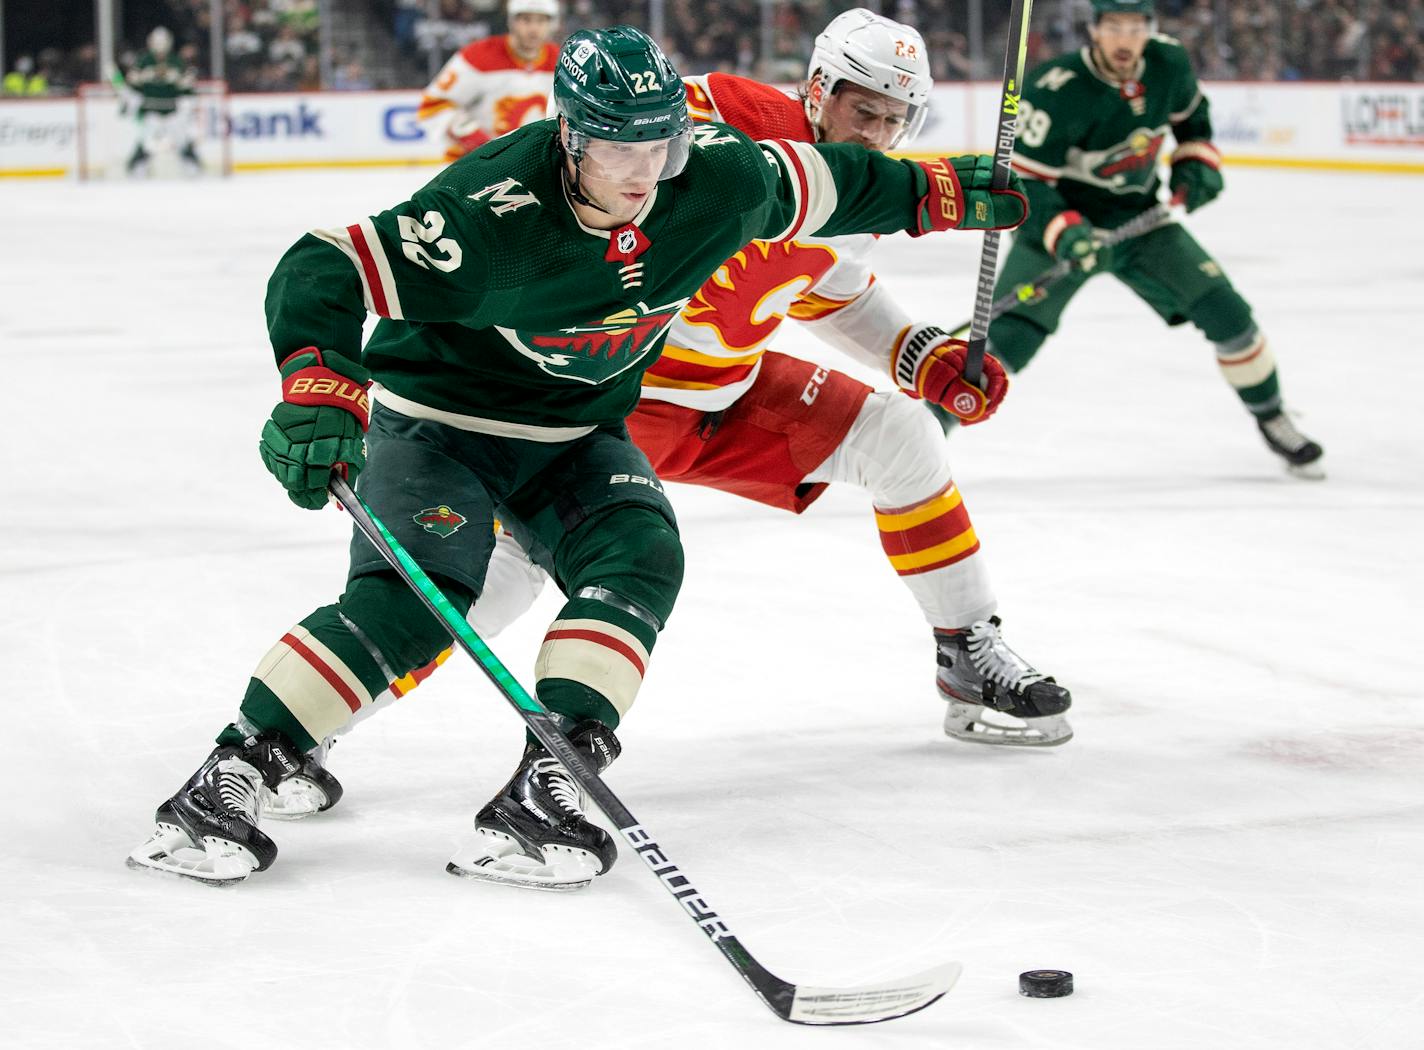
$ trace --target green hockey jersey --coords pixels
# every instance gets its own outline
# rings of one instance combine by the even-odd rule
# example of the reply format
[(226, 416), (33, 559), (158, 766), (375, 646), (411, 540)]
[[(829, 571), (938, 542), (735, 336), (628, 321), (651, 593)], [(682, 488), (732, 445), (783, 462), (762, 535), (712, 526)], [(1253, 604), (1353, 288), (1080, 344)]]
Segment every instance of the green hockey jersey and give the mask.
[(1024, 178), (1031, 214), (1017, 235), (1040, 239), (1048, 223), (1063, 210), (1076, 210), (1097, 227), (1113, 227), (1156, 204), (1159, 159), (1168, 131), (1180, 142), (1211, 139), (1209, 104), (1201, 92), (1185, 49), (1174, 39), (1159, 34), (1148, 41), (1136, 75), (1121, 82), (1096, 67), (1088, 47), (1059, 56), (1039, 66), (1025, 77), (1013, 166)]
[(184, 64), (176, 54), (169, 54), (160, 59), (152, 51), (145, 51), (138, 58), (125, 77), (125, 83), (141, 96), (139, 113), (171, 113), (176, 110), (179, 98), (194, 93), (195, 71)]
[[(677, 313), (724, 261), (751, 240), (913, 229), (926, 182), (922, 168), (853, 146), (822, 146), (780, 141), (756, 143), (726, 124), (700, 125), (684, 172), (658, 184), (633, 222), (610, 232), (582, 226), (564, 195), (557, 120), (545, 120), (499, 138), (451, 165), (404, 203), (343, 228), (312, 231), (289, 250), (270, 279), (267, 300), (269, 330), (277, 360), (310, 345), (362, 360), (374, 376), (377, 400), (405, 414), (483, 433), (540, 441), (567, 441), (624, 418), (638, 402), (642, 373), (652, 364)], [(382, 317), (362, 353), (362, 322), (369, 311)]]

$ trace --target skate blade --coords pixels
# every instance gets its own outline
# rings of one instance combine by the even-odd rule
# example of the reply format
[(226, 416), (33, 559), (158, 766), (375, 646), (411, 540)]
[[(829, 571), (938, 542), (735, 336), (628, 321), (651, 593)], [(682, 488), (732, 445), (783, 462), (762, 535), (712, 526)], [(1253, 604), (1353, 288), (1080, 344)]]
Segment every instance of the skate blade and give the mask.
[(517, 841), (510, 836), (484, 828), (477, 828), (475, 842), (457, 852), (446, 865), (446, 872), (456, 876), (530, 889), (567, 893), (587, 887), (602, 869), (599, 860), (586, 850), (558, 845), (541, 846), (542, 861), (525, 855)]
[(259, 866), (256, 858), (242, 845), (206, 836), (202, 849), (195, 846), (186, 832), (176, 826), (160, 824), (147, 841), (129, 854), (125, 864), (134, 870), (147, 871), (179, 877), (211, 886), (231, 886), (243, 881)]
[(1286, 464), (1287, 473), (1296, 478), (1312, 481), (1322, 481), (1326, 479), (1326, 474), (1322, 461), (1318, 459), (1312, 462), (1303, 464)]
[[(968, 703), (950, 698), (943, 726), (945, 734), (960, 741), (993, 746), (1032, 747), (1055, 747), (1066, 743), (1073, 738), (1073, 731), (1064, 715), (1045, 716), (1032, 719), (1016, 719), (1018, 725), (987, 721), (985, 717), (986, 709), (981, 705)], [(1014, 718), (999, 712), (995, 713), (1001, 718)]]
[(300, 775), (295, 775), (281, 782), (275, 792), (263, 792), (261, 817), (285, 821), (301, 820), (320, 812), (329, 806), (326, 793), (312, 781)]

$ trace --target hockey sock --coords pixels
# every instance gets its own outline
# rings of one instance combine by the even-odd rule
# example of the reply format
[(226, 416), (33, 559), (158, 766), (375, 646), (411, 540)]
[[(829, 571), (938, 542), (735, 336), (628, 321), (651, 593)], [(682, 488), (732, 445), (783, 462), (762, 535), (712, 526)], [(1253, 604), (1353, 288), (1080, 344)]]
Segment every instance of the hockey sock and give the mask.
[[(447, 637), (439, 624), (394, 573), (380, 573), (356, 578), (337, 604), (321, 607), (293, 627), (263, 658), (251, 679), (240, 707), (241, 717), (253, 728), (279, 730), (304, 752), (345, 726), (354, 714), (371, 705), (387, 688), (421, 674), (445, 647)], [(457, 608), (465, 610), (473, 599), (464, 585), (442, 578), (438, 583)]]
[(1250, 412), (1261, 418), (1272, 418), (1282, 410), (1279, 379), (1273, 356), (1263, 333), (1253, 323), (1247, 330), (1235, 338), (1215, 344), (1217, 361), (1223, 375)]
[(643, 617), (613, 606), (599, 598), (576, 597), (568, 602), (547, 631), (536, 665), (536, 692), (543, 705), (574, 723), (591, 718), (616, 729), (637, 696), (658, 631)]

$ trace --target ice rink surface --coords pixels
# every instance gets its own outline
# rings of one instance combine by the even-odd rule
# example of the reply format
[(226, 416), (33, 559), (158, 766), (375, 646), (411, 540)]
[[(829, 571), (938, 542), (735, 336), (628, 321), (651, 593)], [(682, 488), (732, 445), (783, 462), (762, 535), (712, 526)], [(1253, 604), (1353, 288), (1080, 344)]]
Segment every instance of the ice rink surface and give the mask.
[[(628, 852), (585, 894), (539, 894), (457, 880), (442, 870), (476, 811), (513, 769), (522, 727), (463, 657), (339, 744), (332, 761), (347, 799), (317, 820), (269, 827), (282, 849), (274, 868), (226, 892), (126, 870), (123, 856), (148, 833), (153, 808), (193, 770), (234, 710), (254, 663), (289, 625), (341, 589), (348, 526), (339, 513), (297, 511), (257, 460), (256, 437), (278, 391), (261, 313), (265, 280), (283, 250), (307, 228), (345, 224), (406, 197), (432, 170), (244, 176), (225, 182), (0, 187), (0, 360), (11, 395), (0, 453), (0, 652), (8, 681), (0, 781), (0, 1044), (29, 1048), (798, 1047), (1139, 1050), (1395, 1050), (1423, 1046), (1424, 699), (1419, 617), (1424, 582), (1419, 333), (1424, 326), (1423, 198), (1417, 178), (1229, 170), (1227, 194), (1188, 222), (1256, 307), (1302, 429), (1327, 446), (1328, 482), (1285, 477), (1192, 329), (1168, 330), (1120, 285), (1093, 282), (992, 422), (952, 438), (958, 479), (993, 570), (1009, 643), (1074, 690), (1074, 741), (1043, 753), (976, 748), (942, 736), (928, 629), (884, 560), (862, 495), (834, 489), (801, 520), (714, 492), (675, 487), (688, 553), (687, 582), (607, 779), (765, 964), (788, 980), (832, 985), (888, 978), (954, 958), (966, 966), (957, 990), (927, 1011), (880, 1027), (822, 1031), (785, 1026), (763, 1008)], [(970, 312), (978, 235), (884, 240), (879, 277), (924, 319), (956, 323)], [(494, 645), (525, 682), (555, 597)], [(1073, 970), (1079, 991), (1056, 1002), (1021, 999), (1016, 974), (1041, 966)], [(807, 333), (790, 330), (781, 348), (816, 353)]]

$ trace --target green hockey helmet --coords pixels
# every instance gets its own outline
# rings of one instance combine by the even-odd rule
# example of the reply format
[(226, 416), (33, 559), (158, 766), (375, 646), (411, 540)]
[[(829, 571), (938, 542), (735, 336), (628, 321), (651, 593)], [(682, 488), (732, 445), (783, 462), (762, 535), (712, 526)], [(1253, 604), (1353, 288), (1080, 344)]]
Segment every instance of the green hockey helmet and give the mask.
[(1091, 6), (1095, 17), (1099, 17), (1105, 14), (1138, 14), (1143, 15), (1151, 19), (1155, 17), (1154, 0), (1091, 0)]
[(660, 178), (670, 178), (681, 172), (687, 161), (692, 133), (683, 81), (658, 44), (636, 27), (622, 25), (606, 28), (575, 31), (563, 44), (555, 73), (553, 95), (556, 113), (565, 120), (569, 133), (569, 153), (577, 165), (592, 139), (624, 143), (649, 143), (668, 139), (667, 161)]

